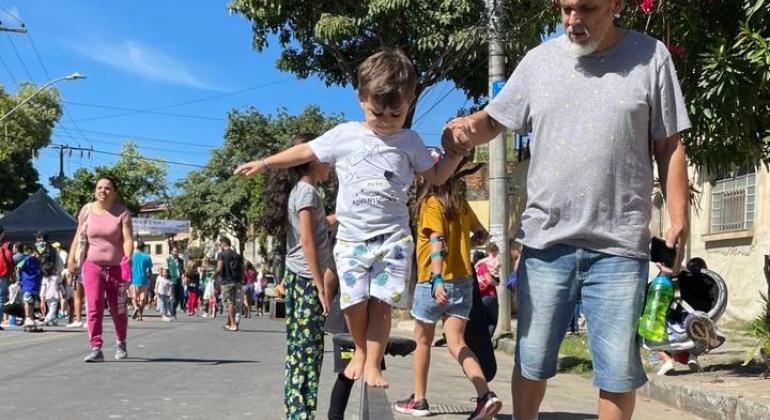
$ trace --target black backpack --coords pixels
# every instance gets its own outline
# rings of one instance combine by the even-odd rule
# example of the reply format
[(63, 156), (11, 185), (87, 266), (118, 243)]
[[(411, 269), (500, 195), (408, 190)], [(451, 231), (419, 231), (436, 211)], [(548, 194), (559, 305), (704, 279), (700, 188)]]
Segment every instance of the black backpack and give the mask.
[(229, 263), (230, 274), (232, 275), (233, 279), (243, 281), (243, 275), (244, 269), (243, 256), (236, 254), (236, 258), (230, 260)]

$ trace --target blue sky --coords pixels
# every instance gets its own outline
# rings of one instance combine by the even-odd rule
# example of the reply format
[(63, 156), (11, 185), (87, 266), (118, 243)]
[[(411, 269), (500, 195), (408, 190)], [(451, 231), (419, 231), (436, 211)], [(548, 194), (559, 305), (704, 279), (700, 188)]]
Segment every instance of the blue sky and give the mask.
[[(33, 80), (38, 84), (74, 72), (85, 74), (87, 79), (57, 83), (64, 105), (65, 114), (55, 128), (53, 143), (94, 147), (98, 151), (116, 153), (125, 138), (134, 138), (145, 156), (196, 165), (205, 165), (211, 148), (221, 146), (227, 110), (251, 105), (265, 113), (275, 113), (278, 108), (285, 107), (292, 113), (300, 112), (307, 104), (317, 104), (326, 113), (343, 113), (349, 119), (359, 119), (362, 115), (352, 88), (327, 87), (315, 77), (299, 81), (293, 74), (277, 71), (274, 64), (280, 50), (274, 46), (259, 54), (252, 49), (250, 25), (243, 17), (227, 14), (226, 1), (182, 0), (115, 2), (32, 0), (0, 0), (0, 20), (6, 27), (19, 25), (6, 11), (24, 21), (30, 34), (0, 33), (0, 56), (8, 68), (0, 66), (0, 83), (10, 92), (17, 91), (14, 81)], [(449, 93), (415, 128), (429, 145), (438, 144), (441, 124), (467, 102), (465, 97), (448, 82), (435, 86), (422, 97), (415, 114), (419, 115)], [(79, 167), (90, 167), (112, 163), (116, 157), (98, 152), (89, 157), (74, 153), (65, 157), (65, 174), (70, 175)], [(48, 185), (48, 178), (58, 173), (58, 151), (48, 148), (42, 150), (35, 164), (43, 184), (55, 195), (55, 190)], [(194, 167), (169, 164), (167, 168), (170, 183), (183, 176)], [(168, 114), (139, 113), (110, 117), (128, 112), (117, 108), (147, 110), (191, 101), (196, 102), (180, 106), (167, 107), (157, 111)]]

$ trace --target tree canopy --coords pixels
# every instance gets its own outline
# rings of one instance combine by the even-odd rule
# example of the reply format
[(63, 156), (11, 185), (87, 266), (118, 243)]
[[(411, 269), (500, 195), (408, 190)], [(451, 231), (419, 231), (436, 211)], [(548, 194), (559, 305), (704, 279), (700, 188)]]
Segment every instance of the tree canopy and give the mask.
[(166, 169), (165, 164), (148, 160), (138, 151), (136, 144), (129, 139), (123, 145), (118, 160), (109, 166), (97, 166), (91, 171), (86, 168), (81, 168), (75, 171), (72, 177), (66, 178), (63, 186), (57, 199), (64, 208), (72, 214), (76, 214), (82, 206), (88, 202), (93, 201), (95, 185), (100, 177), (107, 176), (114, 180), (117, 184), (119, 199), (133, 214), (137, 214), (142, 203), (154, 199), (166, 199), (167, 195), (166, 180)]
[[(451, 81), (477, 105), (486, 102), (488, 48), (487, 13), (484, 0), (371, 0), (356, 2), (309, 0), (230, 0), (229, 10), (248, 19), (252, 26), (252, 44), (260, 52), (273, 41), (282, 48), (276, 67), (304, 77), (316, 75), (330, 85), (355, 85), (355, 68), (366, 57), (384, 47), (400, 47), (415, 63), (419, 73), (418, 96), (435, 83), (444, 80)], [(770, 164), (770, 13), (769, 0), (630, 0), (621, 14), (620, 25), (646, 32), (664, 42), (672, 52), (693, 125), (683, 136), (693, 164), (715, 171), (739, 165)], [(511, 72), (525, 52), (540, 43), (544, 34), (552, 32), (558, 22), (558, 0), (511, 0), (498, 3), (502, 17), (500, 29), (505, 49), (507, 75)]]
[[(58, 91), (54, 88), (48, 88), (34, 96), (29, 101), (0, 123), (0, 179), (13, 181), (0, 184), (0, 213), (14, 209), (39, 188), (38, 173), (31, 162), (38, 150), (50, 144), (53, 127), (62, 114)], [(4, 115), (25, 99), (30, 97), (39, 87), (27, 82), (20, 84), (16, 93), (12, 96), (0, 85), (0, 116)]]
[(693, 127), (683, 134), (688, 156), (692, 162), (711, 171), (730, 169), (734, 166), (770, 164), (770, 2), (766, 0), (657, 0), (646, 0), (639, 2), (630, 2), (623, 18), (629, 26), (649, 33), (666, 44), (672, 53)]
[(242, 252), (249, 235), (264, 236), (266, 227), (259, 222), (264, 209), (269, 203), (269, 197), (264, 196), (266, 178), (264, 174), (246, 178), (232, 176), (233, 170), (238, 164), (277, 152), (287, 147), (291, 139), (298, 133), (307, 132), (322, 133), (341, 121), (341, 115), (324, 115), (318, 107), (309, 106), (299, 115), (290, 115), (284, 108), (273, 115), (264, 115), (254, 108), (230, 110), (224, 136), (225, 141), (222, 148), (213, 150), (205, 168), (191, 172), (176, 184), (181, 192), (171, 200), (174, 213), (182, 215), (190, 221), (192, 226), (201, 237), (216, 238), (223, 230), (231, 233), (239, 240)]
[[(244, 16), (251, 22), (253, 31), (252, 44), (257, 51), (263, 51), (274, 39), (282, 50), (277, 62), (278, 69), (292, 72), (303, 78), (314, 74), (329, 85), (356, 86), (356, 67), (368, 56), (385, 47), (402, 49), (410, 58), (418, 70), (417, 97), (436, 82), (450, 80), (470, 98), (480, 100), (487, 92), (487, 16), (484, 0), (370, 0), (357, 2), (310, 0), (231, 0), (228, 7), (230, 11)], [(509, 38), (505, 46), (507, 55), (517, 61), (525, 51), (538, 43), (544, 30), (555, 23), (555, 14), (539, 0), (501, 2), (502, 13), (508, 17), (509, 27), (515, 29), (516, 37)], [(411, 127), (411, 113), (405, 124)]]

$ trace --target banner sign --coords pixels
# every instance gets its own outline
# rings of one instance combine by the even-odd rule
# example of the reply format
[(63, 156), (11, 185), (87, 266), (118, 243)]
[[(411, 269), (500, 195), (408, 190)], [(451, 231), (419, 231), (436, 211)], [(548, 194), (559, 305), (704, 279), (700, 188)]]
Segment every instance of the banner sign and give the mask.
[(160, 219), (144, 218), (132, 218), (133, 227), (136, 234), (173, 234), (185, 232), (189, 232), (190, 228), (190, 222), (186, 220)]

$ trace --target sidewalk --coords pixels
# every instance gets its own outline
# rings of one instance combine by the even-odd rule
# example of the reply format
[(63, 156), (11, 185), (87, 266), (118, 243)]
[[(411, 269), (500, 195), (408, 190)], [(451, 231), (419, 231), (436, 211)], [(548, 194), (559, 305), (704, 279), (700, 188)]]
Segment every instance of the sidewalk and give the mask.
[[(662, 377), (655, 374), (661, 362), (650, 363), (645, 353), (644, 361), (649, 380), (648, 384), (639, 390), (639, 395), (655, 400), (699, 417), (717, 420), (728, 419), (741, 420), (770, 419), (770, 379), (760, 378), (764, 368), (753, 363), (745, 367), (741, 366), (746, 351), (754, 345), (754, 339), (743, 332), (734, 330), (723, 330), (728, 339), (723, 346), (706, 355), (700, 357), (702, 372), (690, 372), (686, 366), (677, 365), (675, 373)], [(498, 357), (499, 368), (497, 382), (503, 379), (510, 386), (510, 367), (513, 358), (505, 357)], [(588, 379), (580, 378), (585, 382), (583, 388), (575, 390), (575, 397), (585, 398), (593, 403), (594, 399), (592, 387)], [(499, 341), (497, 351), (512, 354), (515, 346), (515, 339), (505, 338)], [(570, 383), (580, 376), (561, 374), (549, 383), (549, 391), (552, 383)], [(401, 321), (393, 327), (403, 331), (412, 331), (414, 321)], [(641, 418), (638, 410), (634, 418)], [(586, 412), (595, 413), (595, 407)], [(514, 319), (512, 329), (516, 328)]]
[[(473, 389), (445, 348), (433, 348), (427, 395), (432, 414), (430, 418), (440, 420), (466, 419), (475, 406), (471, 399), (474, 395)], [(597, 392), (588, 379), (577, 375), (562, 374), (550, 381), (548, 391), (541, 407), (540, 420), (571, 420), (596, 419), (596, 408)], [(386, 391), (369, 390), (370, 419), (388, 419), (405, 420), (413, 417), (394, 412), (391, 407), (396, 400), (407, 397), (412, 391), (412, 357), (386, 357), (387, 368), (385, 375), (392, 385)], [(508, 420), (512, 419), (512, 408), (510, 382), (513, 360), (509, 354), (497, 352), (498, 369), (496, 378), (490, 383), (490, 387), (503, 402), (503, 409), (495, 418)], [(639, 397), (634, 420), (657, 420), (663, 418), (682, 420), (696, 420), (702, 417), (686, 413), (645, 397)], [(400, 336), (412, 336), (414, 321), (395, 321), (390, 334)], [(356, 383), (346, 414), (346, 419), (357, 419), (360, 388)], [(319, 400), (319, 417), (325, 415), (328, 405), (326, 396), (332, 380), (327, 376), (321, 387), (322, 395)]]

